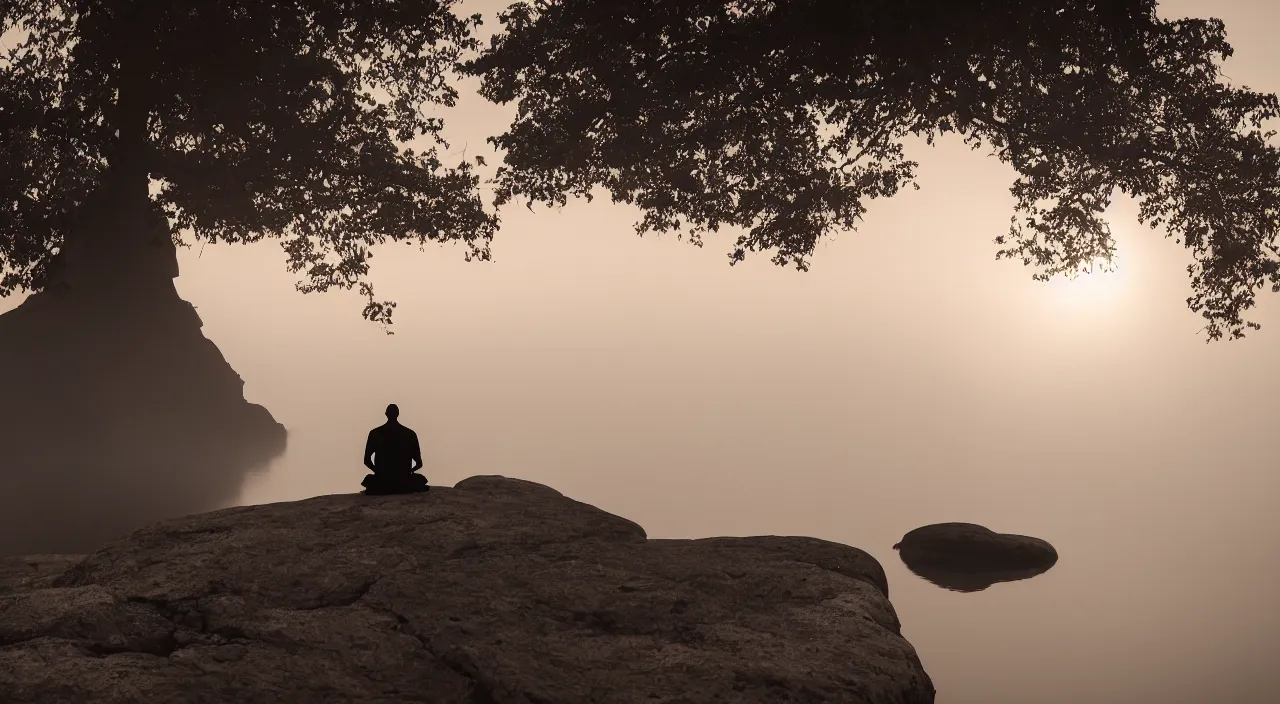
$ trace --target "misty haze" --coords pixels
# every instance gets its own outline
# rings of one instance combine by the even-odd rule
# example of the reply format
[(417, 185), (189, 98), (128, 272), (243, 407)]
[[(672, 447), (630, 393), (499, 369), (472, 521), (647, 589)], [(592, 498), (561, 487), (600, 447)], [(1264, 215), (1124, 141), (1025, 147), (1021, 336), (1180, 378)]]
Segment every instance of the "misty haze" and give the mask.
[[(456, 77), (457, 105), (431, 108), (444, 122), (441, 162), (472, 164), (485, 212), (499, 215), (487, 261), (466, 259), (472, 242), (388, 242), (371, 246), (372, 299), (355, 289), (300, 294), (280, 241), (207, 243), (188, 233), (175, 252), (155, 244), (162, 267), (176, 255), (178, 277), (158, 272), (146, 286), (148, 327), (138, 323), (140, 347), (112, 347), (140, 317), (128, 296), (77, 303), (69, 317), (95, 355), (58, 357), (19, 345), (17, 334), (71, 335), (68, 324), (18, 317), (26, 290), (0, 299), (0, 361), (6, 361), (1, 417), (15, 451), (0, 450), (0, 554), (89, 553), (143, 525), (205, 511), (360, 492), (366, 440), (392, 404), (421, 443), (422, 473), (435, 488), (480, 474), (535, 481), (642, 526), (650, 540), (737, 536), (809, 536), (862, 549), (883, 566), (893, 607), (942, 704), (1205, 704), (1273, 704), (1280, 695), (1280, 475), (1274, 458), (1280, 307), (1270, 288), (1259, 288), (1244, 339), (1206, 342), (1206, 319), (1188, 308), (1190, 250), (1140, 221), (1139, 201), (1119, 194), (1103, 213), (1116, 242), (1114, 263), (1090, 260), (1078, 276), (1033, 280), (1036, 268), (994, 256), (1016, 210), (1012, 167), (954, 134), (904, 139), (920, 188), (866, 200), (860, 223), (816, 242), (807, 272), (773, 263), (765, 250), (728, 265), (742, 228), (729, 224), (696, 246), (670, 232), (635, 235), (643, 211), (594, 184), (592, 201), (571, 196), (563, 206), (491, 203), (504, 153), (485, 140), (510, 130), (517, 106), (486, 100), (478, 77)], [(971, 523), (1052, 543), (1056, 563), (950, 587), (909, 570), (893, 547), (913, 528), (945, 522)], [(1159, 17), (1221, 17), (1235, 54), (1223, 63), (1224, 81), (1265, 93), (1280, 90), (1280, 4), (1267, 0), (1160, 0)], [(484, 15), (477, 33), (486, 48), (507, 0), (467, 0), (452, 12)], [(101, 420), (114, 398), (127, 395), (146, 407), (135, 419)], [(361, 317), (371, 300), (396, 302), (391, 322)], [(57, 376), (78, 381), (18, 388), (27, 375)], [(133, 460), (98, 465), (99, 446)], [(194, 395), (222, 400), (190, 409), (181, 401)], [(5, 591), (0, 588), (0, 635), (5, 627)]]

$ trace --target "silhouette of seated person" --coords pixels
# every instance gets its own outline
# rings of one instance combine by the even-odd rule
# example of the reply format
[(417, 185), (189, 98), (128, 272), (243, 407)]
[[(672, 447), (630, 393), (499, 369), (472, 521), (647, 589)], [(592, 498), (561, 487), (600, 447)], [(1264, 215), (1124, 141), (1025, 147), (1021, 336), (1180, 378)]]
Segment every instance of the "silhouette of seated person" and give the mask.
[(364, 453), (364, 463), (373, 473), (364, 477), (362, 484), (365, 488), (365, 494), (396, 494), (428, 491), (427, 478), (417, 472), (423, 465), (418, 437), (414, 431), (398, 422), (399, 409), (395, 404), (390, 404), (386, 410), (387, 422), (369, 432)]

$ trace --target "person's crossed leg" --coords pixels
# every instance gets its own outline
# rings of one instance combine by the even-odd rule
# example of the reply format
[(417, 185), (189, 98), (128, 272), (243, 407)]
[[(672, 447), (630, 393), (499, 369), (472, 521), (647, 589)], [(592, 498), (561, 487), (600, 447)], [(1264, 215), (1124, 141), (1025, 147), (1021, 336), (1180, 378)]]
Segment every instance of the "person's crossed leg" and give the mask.
[(419, 442), (415, 432), (398, 422), (399, 409), (395, 404), (389, 404), (386, 410), (387, 422), (369, 432), (364, 454), (364, 465), (374, 473), (365, 476), (361, 482), (366, 494), (392, 494), (421, 492), (429, 489), (426, 477), (417, 472), (423, 467)]

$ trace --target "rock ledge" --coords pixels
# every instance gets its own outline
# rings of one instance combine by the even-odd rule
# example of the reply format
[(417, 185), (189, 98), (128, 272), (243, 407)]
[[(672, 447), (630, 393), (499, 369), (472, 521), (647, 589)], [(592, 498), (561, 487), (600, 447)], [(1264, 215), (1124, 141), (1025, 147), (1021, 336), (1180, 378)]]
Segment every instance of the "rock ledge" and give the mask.
[(484, 475), (424, 494), (384, 497), (331, 495), (295, 502), (235, 508), (160, 523), (133, 533), (81, 559), (35, 556), (0, 561), (0, 702), (425, 702), (484, 704), (839, 702), (874, 704), (930, 704), (935, 691), (912, 646), (902, 638), (881, 565), (859, 549), (810, 538), (776, 537), (649, 540), (640, 526), (530, 482)]

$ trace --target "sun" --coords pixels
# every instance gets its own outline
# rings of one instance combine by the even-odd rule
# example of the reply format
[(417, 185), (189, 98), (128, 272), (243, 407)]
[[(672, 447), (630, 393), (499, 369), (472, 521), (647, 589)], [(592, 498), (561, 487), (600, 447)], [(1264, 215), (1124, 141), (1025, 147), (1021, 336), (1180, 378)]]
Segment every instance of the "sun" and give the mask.
[(1057, 301), (1067, 308), (1078, 309), (1084, 312), (1095, 312), (1110, 303), (1115, 303), (1123, 288), (1124, 276), (1118, 259), (1114, 254), (1109, 260), (1105, 258), (1096, 258), (1085, 263), (1075, 271), (1054, 276), (1049, 280), (1048, 285)]

